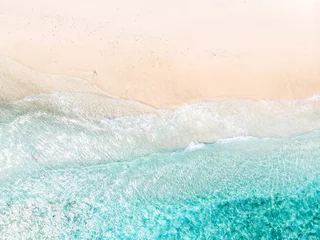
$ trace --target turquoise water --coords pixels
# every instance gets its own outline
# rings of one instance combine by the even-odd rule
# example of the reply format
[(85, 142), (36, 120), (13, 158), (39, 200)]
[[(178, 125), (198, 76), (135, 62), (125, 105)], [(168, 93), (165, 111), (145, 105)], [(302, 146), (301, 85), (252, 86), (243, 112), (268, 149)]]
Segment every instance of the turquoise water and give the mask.
[(136, 116), (131, 114), (113, 117), (114, 110), (107, 111), (108, 102), (94, 105), (94, 111), (83, 110), (73, 95), (56, 94), (35, 96), (19, 101), (0, 103), (0, 239), (318, 239), (320, 232), (320, 101), (316, 98), (305, 100), (276, 102), (268, 101), (254, 102), (241, 100), (219, 103), (206, 103), (185, 106), (175, 111), (148, 109), (148, 113)]

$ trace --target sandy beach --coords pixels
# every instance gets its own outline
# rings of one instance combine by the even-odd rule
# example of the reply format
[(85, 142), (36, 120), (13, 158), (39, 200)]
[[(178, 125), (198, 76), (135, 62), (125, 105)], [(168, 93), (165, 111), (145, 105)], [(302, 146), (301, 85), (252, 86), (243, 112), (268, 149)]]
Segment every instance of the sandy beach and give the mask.
[(320, 0), (114, 0), (0, 0), (0, 239), (262, 239), (318, 239), (320, 235), (320, 31)]
[(181, 2), (136, 0), (138, 1), (110, 1), (94, 0), (90, 1), (60, 0), (53, 1), (27, 0), (23, 4), (17, 0), (8, 1), (0, 0), (0, 99), (20, 98), (33, 93), (47, 93), (61, 91), (87, 92), (128, 99), (136, 100), (160, 108), (181, 106), (185, 103), (235, 98), (256, 99), (296, 99), (309, 97), (320, 93), (320, 1), (285, 0), (273, 1), (225, 1), (221, 0), (209, 1), (187, 1)]

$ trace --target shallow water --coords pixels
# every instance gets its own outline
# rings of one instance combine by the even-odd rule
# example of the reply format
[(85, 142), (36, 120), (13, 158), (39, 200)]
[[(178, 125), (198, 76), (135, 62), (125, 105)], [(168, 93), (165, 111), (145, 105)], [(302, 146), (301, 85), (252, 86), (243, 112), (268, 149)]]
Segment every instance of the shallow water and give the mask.
[(60, 93), (56, 94), (31, 96), (22, 100), (0, 103), (0, 239), (197, 239), (317, 239), (320, 233), (320, 97), (303, 100), (291, 101), (253, 101), (237, 100), (218, 103), (203, 103), (185, 106), (176, 110), (158, 110), (133, 102), (107, 99), (93, 95)]

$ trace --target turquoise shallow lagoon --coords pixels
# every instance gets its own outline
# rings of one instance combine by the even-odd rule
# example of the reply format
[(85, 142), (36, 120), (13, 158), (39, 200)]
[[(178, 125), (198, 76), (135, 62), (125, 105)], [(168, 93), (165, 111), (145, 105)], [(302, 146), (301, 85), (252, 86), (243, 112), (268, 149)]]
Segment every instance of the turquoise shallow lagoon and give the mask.
[(35, 96), (18, 101), (0, 103), (0, 239), (317, 239), (320, 235), (320, 130), (320, 99), (314, 98), (305, 100), (276, 102), (270, 101), (257, 102), (240, 100), (220, 103), (206, 103), (185, 106), (177, 110), (162, 110), (142, 109), (145, 113), (137, 115), (112, 116), (116, 110), (108, 107), (110, 103), (100, 99), (96, 105), (84, 109), (78, 95), (56, 94)]

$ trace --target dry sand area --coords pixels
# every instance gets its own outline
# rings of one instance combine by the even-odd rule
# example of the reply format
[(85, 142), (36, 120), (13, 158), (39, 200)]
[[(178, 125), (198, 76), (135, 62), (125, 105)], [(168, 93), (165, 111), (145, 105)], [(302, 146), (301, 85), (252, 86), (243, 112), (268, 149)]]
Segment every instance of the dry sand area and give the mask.
[(0, 99), (19, 98), (32, 93), (44, 93), (60, 91), (90, 92), (127, 99), (132, 99), (158, 107), (173, 107), (188, 103), (234, 98), (265, 99), (290, 99), (305, 98), (320, 93), (320, 0), (190, 0), (180, 1), (164, 0), (160, 1), (148, 0), (89, 0), (0, 0)]

